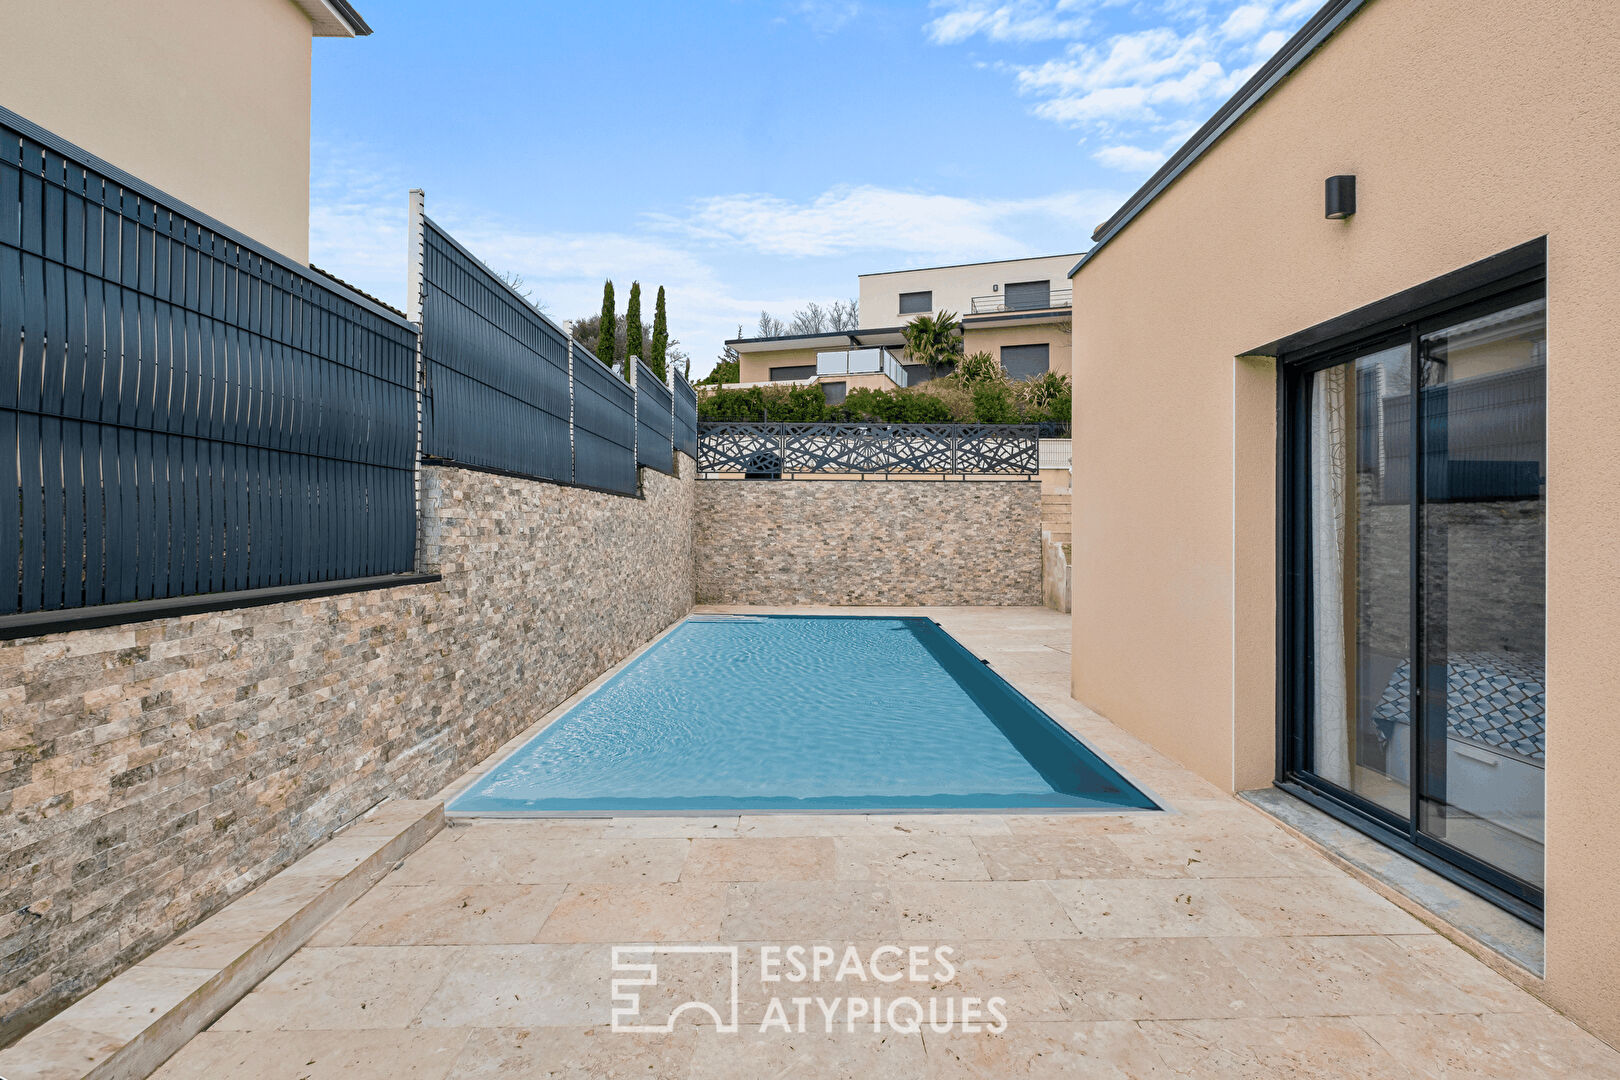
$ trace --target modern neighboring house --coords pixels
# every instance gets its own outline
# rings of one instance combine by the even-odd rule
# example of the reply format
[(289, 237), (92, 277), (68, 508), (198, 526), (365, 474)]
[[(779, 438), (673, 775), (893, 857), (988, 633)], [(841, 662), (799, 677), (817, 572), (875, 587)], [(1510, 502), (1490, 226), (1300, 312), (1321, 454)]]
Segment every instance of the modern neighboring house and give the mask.
[(9, 43), (0, 66), (0, 105), (300, 263), (308, 262), (312, 38), (368, 36), (371, 28), (345, 0), (164, 0), (156, 4), (121, 0), (11, 0), (4, 5), (3, 34)]
[(1076, 308), (1089, 314), (1074, 326), (1073, 557), (1073, 695), (1228, 791), (1250, 790), (1303, 821), (1321, 814), (1386, 846), (1346, 840), (1346, 858), (1401, 880), (1470, 946), (1611, 1042), (1620, 1042), (1620, 663), (1620, 363), (1620, 121), (1620, 5), (1611, 0), (1331, 0), (1105, 224), (1071, 274)]
[(934, 376), (927, 366), (910, 362), (904, 351), (903, 327), (917, 316), (950, 312), (959, 318), (964, 353), (986, 352), (995, 357), (1012, 379), (1027, 379), (1048, 371), (1070, 373), (1071, 304), (1066, 275), (1080, 253), (873, 273), (859, 276), (859, 328), (850, 331), (734, 339), (726, 343), (738, 352), (740, 385), (816, 382), (823, 386), (830, 401), (841, 401), (848, 390), (863, 386), (884, 389), (917, 384)]

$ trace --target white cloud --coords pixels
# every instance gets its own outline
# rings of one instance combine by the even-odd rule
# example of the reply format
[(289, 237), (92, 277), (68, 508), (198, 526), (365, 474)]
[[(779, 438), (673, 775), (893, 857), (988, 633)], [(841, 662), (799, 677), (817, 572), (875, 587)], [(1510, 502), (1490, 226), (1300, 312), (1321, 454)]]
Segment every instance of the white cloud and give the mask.
[(1263, 58), (1268, 58), (1279, 50), (1291, 35), (1284, 30), (1272, 30), (1255, 40), (1252, 50), (1253, 55)]
[[(1107, 136), (1109, 148), (1157, 142), (1167, 130), (1194, 126), (1220, 99), (1231, 94), (1253, 72), (1257, 60), (1275, 51), (1315, 5), (1315, 0), (1197, 0), (1143, 0), (1123, 5), (1104, 0), (1027, 0), (996, 6), (986, 0), (948, 0), (948, 10), (925, 25), (924, 31), (934, 42), (949, 43), (980, 34), (993, 41), (1070, 39), (1059, 54), (1037, 63), (1007, 63), (1019, 92), (1033, 99), (1032, 112), (1042, 118)], [(1048, 32), (1013, 36), (1014, 26), (1041, 28)]]
[(789, 5), (788, 11), (803, 20), (817, 37), (825, 37), (837, 33), (861, 14), (861, 6), (852, 0), (799, 0)]
[(1221, 26), (1221, 37), (1229, 39), (1250, 39), (1268, 23), (1271, 13), (1267, 5), (1250, 3), (1241, 5), (1233, 10)]
[(781, 256), (810, 257), (862, 252), (901, 253), (914, 257), (959, 259), (1020, 254), (1023, 246), (1008, 230), (1009, 224), (1044, 214), (1054, 227), (1082, 228), (1117, 198), (1113, 193), (1074, 193), (1020, 200), (977, 199), (869, 186), (838, 186), (808, 201), (794, 201), (762, 193), (721, 195), (699, 201), (686, 216), (659, 218), (662, 225), (705, 240), (737, 244), (761, 252)]
[(1090, 21), (1083, 9), (1088, 6), (1085, 0), (1014, 0), (998, 3), (993, 0), (934, 0), (930, 7), (942, 12), (927, 24), (926, 31), (931, 40), (938, 44), (957, 44), (981, 34), (993, 42), (1030, 42), (1077, 37), (1089, 27)]
[(1161, 152), (1128, 145), (1114, 145), (1105, 147), (1093, 153), (1092, 158), (1107, 167), (1127, 172), (1138, 173), (1148, 173), (1164, 162), (1166, 155)]

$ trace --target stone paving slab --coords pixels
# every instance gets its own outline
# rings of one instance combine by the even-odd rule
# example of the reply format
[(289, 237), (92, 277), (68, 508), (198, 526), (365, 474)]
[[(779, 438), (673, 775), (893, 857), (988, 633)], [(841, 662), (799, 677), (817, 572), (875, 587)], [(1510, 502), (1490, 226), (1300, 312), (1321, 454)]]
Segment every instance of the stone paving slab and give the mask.
[[(1620, 1079), (1620, 1055), (1344, 871), (1251, 805), (1224, 794), (1068, 698), (1067, 655), (1027, 646), (1066, 639), (1068, 617), (1041, 609), (899, 611), (931, 615), (1051, 714), (1162, 798), (1169, 812), (1073, 814), (835, 814), (453, 822), (158, 1071), (160, 1079), (312, 1077), (559, 1077), (1138, 1078)], [(613, 1032), (614, 945), (737, 946), (738, 1031), (689, 1011), (665, 1034)], [(899, 1030), (839, 1018), (827, 1029), (812, 1004), (803, 1032), (764, 1026), (789, 996), (1003, 998), (1004, 1030)], [(953, 969), (890, 985), (869, 979), (778, 984), (766, 979), (789, 946), (873, 958), (879, 949), (955, 949)], [(731, 984), (723, 956), (667, 953), (639, 1008), (654, 1019), (688, 1000), (723, 1000)]]

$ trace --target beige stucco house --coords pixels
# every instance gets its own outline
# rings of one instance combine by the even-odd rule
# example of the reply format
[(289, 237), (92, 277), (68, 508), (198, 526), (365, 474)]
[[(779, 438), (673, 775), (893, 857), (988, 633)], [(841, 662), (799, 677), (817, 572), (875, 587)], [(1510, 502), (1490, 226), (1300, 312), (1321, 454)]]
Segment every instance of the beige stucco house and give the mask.
[(95, 79), (64, 77), (60, 48), (8, 48), (0, 70), (0, 105), (299, 262), (308, 262), (312, 37), (360, 37), (372, 31), (346, 0), (156, 0), (137, 4), (111, 0), (11, 1), (3, 6), (4, 35), (14, 42), (70, 42), (76, 69), (98, 73)]
[(999, 361), (1012, 379), (1026, 379), (1047, 371), (1070, 373), (1070, 299), (1065, 276), (1079, 254), (1067, 254), (865, 274), (859, 277), (858, 328), (853, 331), (734, 339), (726, 343), (738, 353), (741, 385), (816, 381), (834, 402), (856, 387), (885, 389), (914, 384), (932, 376), (924, 365), (911, 363), (904, 352), (903, 327), (914, 317), (948, 312), (959, 318), (965, 354), (987, 352)]
[(1620, 732), (1615, 644), (1620, 638), (1620, 364), (1620, 208), (1620, 5), (1604, 0), (1544, 5), (1505, 0), (1332, 0), (1093, 236), (1096, 244), (1072, 270), (1074, 325), (1073, 694), (1229, 791), (1278, 787), (1546, 931), (1544, 972), (1517, 972), (1546, 999), (1613, 1043), (1620, 1039)]

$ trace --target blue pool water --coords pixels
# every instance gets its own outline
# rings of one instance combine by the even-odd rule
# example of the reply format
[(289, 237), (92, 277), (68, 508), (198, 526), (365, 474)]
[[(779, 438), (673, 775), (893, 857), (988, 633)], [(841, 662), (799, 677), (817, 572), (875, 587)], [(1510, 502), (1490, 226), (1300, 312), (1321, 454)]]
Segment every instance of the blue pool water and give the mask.
[(450, 812), (466, 814), (649, 811), (1154, 808), (1155, 804), (927, 618), (701, 615), (690, 617), (451, 802)]

